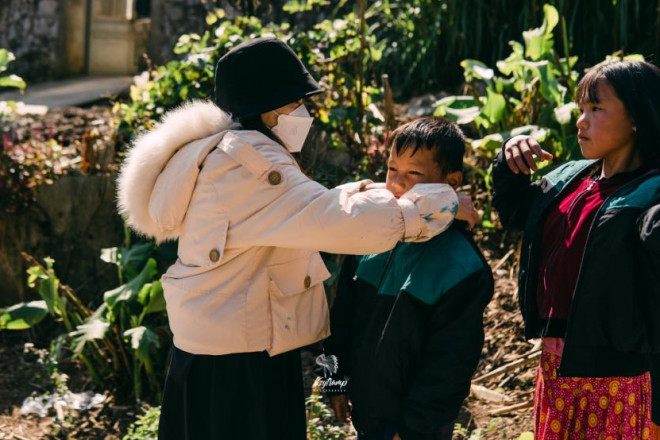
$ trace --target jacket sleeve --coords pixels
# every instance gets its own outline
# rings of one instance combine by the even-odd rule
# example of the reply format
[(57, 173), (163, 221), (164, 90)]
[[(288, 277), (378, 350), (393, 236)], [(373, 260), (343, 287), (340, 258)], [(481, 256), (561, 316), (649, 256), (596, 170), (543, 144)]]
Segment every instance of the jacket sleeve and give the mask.
[[(326, 356), (336, 356), (338, 368), (332, 378), (342, 380), (351, 376), (351, 348), (353, 340), (353, 326), (356, 310), (356, 297), (358, 293), (355, 289), (356, 282), (353, 278), (358, 264), (357, 258), (353, 256), (347, 256), (344, 261), (339, 275), (335, 299), (330, 312), (331, 335), (323, 343), (323, 351)], [(326, 392), (326, 394), (337, 394), (332, 392)]]
[(227, 247), (243, 248), (257, 246), (270, 246), (311, 249), (333, 253), (348, 254), (362, 254), (379, 253), (393, 248), (398, 241), (424, 241), (445, 230), (452, 222), (458, 206), (456, 194), (450, 186), (438, 184), (425, 184), (418, 189), (418, 185), (398, 200), (388, 190), (379, 188), (364, 190), (369, 181), (356, 182), (329, 189), (308, 178), (295, 165), (279, 165), (276, 169), (282, 180), (276, 185), (260, 182), (261, 186), (252, 185), (253, 191), (245, 190), (244, 199), (254, 198), (259, 199), (259, 204), (236, 207), (240, 213), (229, 211), (229, 229)]
[(403, 424), (400, 433), (403, 440), (429, 439), (434, 438), (433, 434), (449, 423), (454, 423), (465, 397), (469, 394), (471, 379), (479, 360), (484, 341), (483, 312), (493, 293), (493, 282), (489, 270), (485, 269), (473, 274), (446, 294), (436, 305), (432, 317), (422, 365), (404, 401)]
[[(660, 267), (660, 204), (656, 204), (643, 212), (638, 219), (637, 225), (641, 244), (641, 253), (638, 260), (640, 281), (643, 286), (641, 290), (645, 293), (643, 299), (642, 310), (649, 315), (645, 318), (648, 323), (650, 349), (660, 356), (660, 320), (658, 316), (660, 309)], [(660, 375), (660, 366), (656, 368)]]
[(501, 222), (505, 228), (520, 230), (524, 229), (530, 210), (534, 193), (538, 188), (530, 182), (530, 176), (522, 174), (514, 174), (510, 169), (505, 160), (502, 148), (494, 160), (492, 168), (493, 188), (493, 204), (498, 212)]

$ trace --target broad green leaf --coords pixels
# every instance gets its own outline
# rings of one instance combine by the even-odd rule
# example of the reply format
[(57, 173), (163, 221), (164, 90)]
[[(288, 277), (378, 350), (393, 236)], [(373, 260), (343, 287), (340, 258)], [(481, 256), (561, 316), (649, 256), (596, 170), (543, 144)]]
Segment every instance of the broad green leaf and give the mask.
[(143, 305), (147, 304), (149, 300), (149, 296), (152, 284), (151, 283), (147, 283), (141, 288), (137, 296), (137, 301)]
[(544, 20), (541, 27), (522, 32), (525, 43), (526, 50), (525, 55), (535, 61), (547, 56), (551, 55), (553, 44), (552, 32), (559, 20), (559, 16), (555, 7), (546, 3), (544, 6)]
[(115, 247), (111, 248), (105, 248), (101, 249), (101, 253), (100, 258), (103, 261), (107, 263), (118, 265), (120, 264), (119, 248)]
[(126, 280), (132, 280), (138, 273), (139, 268), (142, 268), (152, 254), (155, 246), (152, 242), (146, 242), (144, 243), (140, 243), (132, 246), (127, 249), (122, 247), (120, 250), (121, 260), (120, 265), (122, 272)]
[(76, 327), (76, 330), (71, 333), (72, 336), (79, 340), (89, 341), (103, 339), (106, 333), (110, 327), (110, 323), (100, 318), (86, 320), (87, 322)]
[(28, 277), (28, 281), (27, 283), (29, 287), (34, 288), (38, 279), (47, 279), (48, 277), (41, 267), (36, 265), (31, 267), (27, 269)]
[(369, 47), (370, 58), (372, 62), (377, 62), (381, 60), (382, 58), (383, 51), (373, 46)]
[(449, 96), (439, 100), (434, 104), (437, 106), (455, 108), (468, 108), (476, 106), (478, 103), (474, 97), (462, 95), (463, 96)]
[(5, 49), (0, 49), (0, 72), (2, 72), (6, 70), (9, 63), (10, 63), (15, 60), (15, 56), (12, 53)]
[[(573, 56), (568, 58), (568, 67), (569, 69), (573, 69), (578, 60), (578, 58), (577, 56)], [(562, 65), (566, 65), (567, 61), (567, 59), (565, 58), (560, 58), (559, 60)]]
[(478, 79), (486, 81), (490, 81), (494, 75), (494, 71), (483, 63), (477, 60), (470, 59), (466, 59), (460, 62), (461, 67), (463, 67), (465, 76), (467, 81), (474, 79)]
[(524, 48), (522, 44), (516, 41), (509, 41), (509, 44), (512, 48), (512, 52), (505, 60), (501, 60), (496, 63), (498, 70), (505, 75), (510, 75), (519, 67), (519, 63), (523, 58)]
[(525, 51), (525, 56), (535, 61), (540, 59), (552, 48), (553, 44), (544, 33), (542, 28), (538, 28), (522, 32), (525, 43), (526, 50)]
[(623, 60), (626, 61), (645, 61), (645, 57), (641, 54), (631, 54), (623, 57)]
[(515, 136), (520, 135), (527, 135), (531, 137), (538, 142), (543, 142), (549, 133), (548, 129), (534, 125), (525, 125), (514, 129), (507, 133), (502, 133), (506, 138)]
[(28, 329), (42, 320), (48, 313), (48, 308), (45, 301), (30, 301), (32, 302), (20, 303), (0, 311), (0, 330), (21, 330)]
[(41, 297), (45, 302), (48, 308), (49, 313), (56, 315), (59, 314), (58, 300), (59, 298), (58, 292), (59, 286), (59, 280), (53, 279), (47, 278), (49, 279), (42, 280), (39, 285), (38, 292)]
[(141, 272), (137, 276), (127, 283), (117, 288), (104, 293), (104, 300), (110, 308), (114, 308), (118, 303), (134, 299), (145, 284), (152, 281), (157, 275), (157, 262), (152, 258), (150, 258), (145, 265)]
[(481, 114), (488, 118), (491, 123), (496, 123), (501, 121), (503, 115), (506, 107), (506, 101), (503, 95), (497, 93), (488, 88), (487, 91), (486, 105), (481, 109)]
[(573, 111), (578, 108), (576, 102), (571, 102), (554, 109), (554, 114), (557, 121), (562, 125), (566, 125), (571, 123)]
[(454, 108), (448, 107), (439, 107), (434, 111), (434, 116), (444, 116), (452, 120), (460, 125), (468, 124), (474, 121), (476, 117), (480, 115), (480, 108), (475, 106), (476, 107), (472, 107), (461, 109)]
[(75, 331), (71, 332), (69, 335), (74, 338), (73, 347), (74, 356), (79, 356), (83, 350), (87, 342), (102, 339), (106, 336), (105, 335), (110, 327), (110, 323), (96, 316), (92, 316), (83, 324), (77, 326)]
[(553, 72), (552, 66), (547, 62), (542, 62), (538, 67), (539, 76), (541, 83), (541, 92), (544, 97), (553, 104), (558, 105), (563, 102), (563, 94), (558, 81)]
[(552, 35), (552, 32), (558, 23), (559, 21), (559, 15), (557, 9), (552, 5), (546, 3), (543, 7), (544, 13), (544, 22), (542, 26), (544, 28), (546, 35)]
[(208, 13), (206, 18), (206, 22), (208, 26), (211, 26), (216, 23), (219, 19), (223, 19), (226, 15), (225, 11), (219, 8), (214, 11)]
[(148, 302), (145, 308), (145, 314), (162, 312), (166, 310), (166, 304), (164, 296), (164, 292), (160, 281), (156, 281), (151, 284), (149, 291)]
[(16, 75), (8, 75), (10, 76), (0, 77), (0, 87), (10, 87), (17, 88), (23, 91), (26, 87), (26, 82), (20, 77)]
[(484, 138), (472, 141), (472, 147), (475, 149), (481, 149), (493, 152), (500, 148), (505, 138), (499, 133), (496, 133), (485, 136)]
[(479, 103), (472, 96), (448, 96), (436, 102), (437, 107), (434, 112), (434, 116), (445, 117), (451, 119), (459, 124), (470, 124), (479, 115), (480, 111)]
[(124, 332), (123, 337), (130, 338), (131, 346), (135, 351), (137, 357), (140, 361), (145, 362), (149, 358), (150, 350), (160, 347), (160, 342), (157, 334), (150, 329), (144, 326), (141, 326), (132, 328)]
[(607, 62), (628, 60), (633, 61), (645, 61), (644, 55), (639, 54), (635, 54), (623, 55), (623, 51), (618, 51), (606, 56), (605, 60), (598, 64), (609, 63)]

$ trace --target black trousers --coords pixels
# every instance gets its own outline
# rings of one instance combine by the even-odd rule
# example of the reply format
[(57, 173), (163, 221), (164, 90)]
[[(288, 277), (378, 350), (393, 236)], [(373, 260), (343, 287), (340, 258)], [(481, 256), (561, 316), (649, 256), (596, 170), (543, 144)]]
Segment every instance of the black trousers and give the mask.
[(302, 370), (299, 349), (271, 357), (265, 352), (231, 354), (215, 356), (207, 355), (196, 355), (174, 348), (165, 383), (158, 438), (162, 440), (204, 440), (227, 439), (256, 440), (304, 440), (306, 436), (306, 422)]

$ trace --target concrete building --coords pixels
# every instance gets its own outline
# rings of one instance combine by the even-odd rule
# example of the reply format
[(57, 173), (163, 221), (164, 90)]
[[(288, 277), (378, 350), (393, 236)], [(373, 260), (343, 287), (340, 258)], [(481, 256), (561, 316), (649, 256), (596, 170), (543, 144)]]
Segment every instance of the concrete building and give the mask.
[(87, 75), (123, 75), (136, 73), (143, 63), (142, 58), (146, 52), (157, 63), (166, 61), (172, 57), (172, 48), (179, 34), (203, 29), (206, 12), (212, 8), (226, 6), (223, 1), (179, 0), (2, 0), (0, 4), (0, 48), (6, 48), (15, 54), (17, 59), (11, 66), (11, 72), (20, 75), (30, 82)]

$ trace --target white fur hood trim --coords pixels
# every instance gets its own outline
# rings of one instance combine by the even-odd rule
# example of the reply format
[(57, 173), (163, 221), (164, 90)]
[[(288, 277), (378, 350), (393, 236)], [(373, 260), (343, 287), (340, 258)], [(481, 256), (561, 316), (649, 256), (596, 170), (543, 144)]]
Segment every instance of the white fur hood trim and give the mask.
[(121, 167), (118, 179), (118, 210), (129, 226), (142, 235), (155, 238), (157, 242), (178, 237), (179, 229), (163, 229), (149, 214), (149, 202), (158, 177), (177, 150), (195, 140), (204, 138), (231, 128), (232, 122), (230, 115), (224, 112), (211, 102), (205, 101), (194, 101), (183, 105), (166, 113), (158, 127), (138, 137), (129, 151)]

